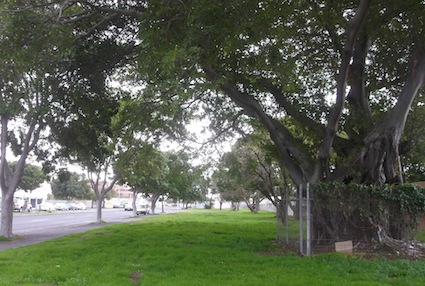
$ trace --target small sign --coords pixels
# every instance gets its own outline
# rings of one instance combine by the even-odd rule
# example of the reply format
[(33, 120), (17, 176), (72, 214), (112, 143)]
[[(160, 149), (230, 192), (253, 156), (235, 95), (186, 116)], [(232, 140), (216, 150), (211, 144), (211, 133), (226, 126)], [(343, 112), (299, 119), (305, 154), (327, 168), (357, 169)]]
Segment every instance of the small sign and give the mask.
[(353, 252), (353, 244), (351, 240), (350, 241), (336, 242), (335, 244), (335, 248), (336, 252), (339, 252), (347, 254), (352, 254)]

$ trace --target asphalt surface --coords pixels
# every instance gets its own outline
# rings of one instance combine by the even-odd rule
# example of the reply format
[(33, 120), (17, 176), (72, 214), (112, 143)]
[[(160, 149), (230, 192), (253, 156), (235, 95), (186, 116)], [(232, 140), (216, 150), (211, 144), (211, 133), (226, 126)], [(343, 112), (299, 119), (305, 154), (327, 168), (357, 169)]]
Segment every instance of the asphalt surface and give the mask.
[[(21, 247), (46, 241), (52, 239), (75, 233), (80, 233), (89, 230), (120, 223), (127, 223), (147, 218), (153, 215), (141, 215), (133, 218), (133, 212), (126, 212), (122, 210), (112, 210), (104, 209), (102, 212), (102, 220), (107, 222), (100, 224), (95, 223), (96, 219), (96, 215), (95, 210), (82, 211), (77, 213), (73, 211), (65, 213), (39, 214), (32, 213), (30, 214), (16, 214), (14, 218), (14, 227), (13, 231), (19, 238), (12, 241), (0, 241), (0, 250)], [(165, 214), (178, 211), (178, 209), (167, 209)], [(67, 222), (67, 217), (72, 217), (72, 222)], [(16, 222), (18, 219), (25, 222)], [(85, 216), (86, 219), (80, 219)], [(88, 215), (91, 219), (87, 219)]]

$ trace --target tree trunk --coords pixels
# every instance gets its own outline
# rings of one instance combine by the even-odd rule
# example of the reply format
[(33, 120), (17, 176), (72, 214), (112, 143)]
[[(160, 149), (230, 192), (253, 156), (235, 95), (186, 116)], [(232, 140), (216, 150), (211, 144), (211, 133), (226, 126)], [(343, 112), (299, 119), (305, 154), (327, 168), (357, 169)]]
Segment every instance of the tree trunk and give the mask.
[(365, 146), (360, 158), (362, 175), (362, 182), (367, 182), (379, 184), (399, 182), (401, 177), (398, 175), (399, 157), (399, 145), (400, 141), (411, 105), (419, 90), (423, 85), (425, 81), (425, 51), (419, 46), (415, 51), (412, 57), (412, 68), (396, 104), (389, 114), (386, 120), (365, 139)]
[(137, 197), (138, 192), (134, 191), (133, 194), (132, 204), (132, 208), (133, 216), (137, 216), (137, 207), (136, 203)]
[(96, 217), (96, 223), (101, 224), (102, 222), (102, 203), (104, 198), (105, 197), (101, 196), (97, 199), (96, 204), (96, 209), (97, 207), (96, 212), (97, 216)]
[(32, 121), (25, 135), (20, 157), (12, 174), (10, 171), (6, 157), (7, 156), (8, 136), (8, 126), (9, 118), (6, 116), (1, 116), (1, 137), (0, 174), (0, 187), (2, 191), (2, 202), (1, 217), (0, 236), (9, 237), (13, 237), (12, 227), (13, 229), (13, 197), (23, 173), (26, 159), (29, 153), (34, 147), (34, 146), (38, 141), (41, 129), (36, 129), (36, 120)]
[(158, 199), (161, 196), (157, 194), (153, 194), (151, 200), (151, 210), (152, 214), (155, 214), (156, 203)]
[(107, 193), (111, 190), (118, 179), (116, 178), (107, 186), (106, 178), (108, 166), (110, 164), (106, 164), (103, 171), (104, 179), (101, 183), (101, 176), (102, 170), (93, 171), (87, 168), (87, 173), (90, 183), (95, 195), (96, 199), (97, 199), (96, 204), (97, 212), (96, 221), (98, 224), (102, 223), (102, 207), (104, 204), (104, 200)]
[(235, 211), (238, 210), (238, 206), (236, 205), (239, 203), (232, 201), (231, 204), (231, 210)]
[(246, 199), (245, 202), (246, 205), (249, 210), (253, 213), (255, 213), (255, 205), (254, 207), (253, 203), (251, 203), (249, 199)]
[(13, 224), (13, 193), (15, 192), (8, 192), (8, 190), (2, 190), (1, 211), (1, 219), (0, 236), (3, 237), (9, 238), (13, 237), (13, 230), (12, 232)]
[(396, 130), (395, 128), (391, 128), (380, 133), (374, 133), (366, 143), (365, 150), (362, 157), (362, 162), (361, 166), (362, 172), (361, 182), (382, 185), (385, 183), (395, 183), (399, 181), (398, 170), (398, 155), (399, 157), (398, 147), (401, 136), (401, 130)]
[(156, 202), (152, 201), (151, 202), (151, 213), (154, 214), (155, 214)]

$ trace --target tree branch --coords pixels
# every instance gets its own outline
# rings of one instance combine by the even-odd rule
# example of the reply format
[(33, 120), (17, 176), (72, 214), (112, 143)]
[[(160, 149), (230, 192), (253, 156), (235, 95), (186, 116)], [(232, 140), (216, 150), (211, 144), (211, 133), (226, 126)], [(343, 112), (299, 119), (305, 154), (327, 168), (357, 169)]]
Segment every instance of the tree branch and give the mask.
[(341, 63), (338, 74), (337, 81), (337, 87), (336, 102), (330, 113), (325, 135), (319, 151), (319, 156), (317, 161), (315, 167), (312, 179), (312, 183), (319, 179), (324, 170), (327, 177), (329, 174), (328, 163), (331, 149), (338, 127), (339, 120), (341, 116), (344, 105), (345, 96), (345, 92), (350, 63), (352, 56), (355, 43), (359, 32), (366, 18), (366, 16), (370, 6), (370, 0), (361, 0), (354, 17), (350, 22), (347, 33), (347, 37), (344, 46), (344, 50), (341, 56)]
[(307, 116), (303, 113), (299, 112), (286, 98), (286, 96), (282, 93), (281, 89), (274, 85), (268, 80), (263, 78), (258, 82), (267, 89), (273, 96), (278, 104), (286, 111), (288, 115), (292, 117), (304, 125), (308, 127), (314, 132), (320, 136), (325, 134), (325, 127), (321, 124), (313, 120)]
[[(243, 107), (245, 114), (258, 119), (264, 124), (277, 148), (282, 157), (282, 165), (286, 167), (294, 182), (298, 184), (304, 183), (309, 176), (308, 172), (311, 170), (310, 161), (292, 143), (294, 139), (290, 132), (280, 123), (266, 114), (260, 104), (251, 95), (239, 91), (235, 86), (227, 82), (225, 83), (220, 83), (219, 85), (222, 91), (235, 101), (234, 102)], [(219, 74), (211, 67), (204, 67), (204, 71), (209, 79), (216, 82), (220, 82), (221, 79)]]

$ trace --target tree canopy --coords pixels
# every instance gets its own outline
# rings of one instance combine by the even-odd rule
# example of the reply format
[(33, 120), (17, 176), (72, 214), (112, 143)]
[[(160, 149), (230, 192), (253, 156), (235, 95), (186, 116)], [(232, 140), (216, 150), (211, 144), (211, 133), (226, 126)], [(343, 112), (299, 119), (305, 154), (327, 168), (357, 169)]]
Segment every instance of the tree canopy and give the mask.
[(73, 200), (78, 199), (84, 200), (85, 199), (93, 199), (93, 193), (90, 188), (88, 180), (82, 175), (63, 169), (60, 169), (58, 173), (57, 177), (53, 179), (51, 183), (52, 193), (55, 199)]
[[(242, 114), (253, 118), (266, 128), (279, 153), (280, 161), (297, 185), (332, 180), (379, 184), (401, 181), (399, 167), (400, 143), (410, 108), (424, 81), (425, 68), (423, 35), (424, 31), (423, 3), (414, 0), (376, 3), (367, 0), (353, 1), (318, 1), (308, 2), (290, 1), (283, 3), (279, 1), (174, 1), (161, 1), (103, 2), (83, 1), (78, 5), (72, 2), (54, 11), (62, 23), (83, 21), (78, 30), (85, 36), (87, 46), (105, 45), (112, 42), (128, 53), (116, 53), (115, 61), (134, 55), (133, 62), (140, 77), (152, 89), (168, 95), (201, 100), (215, 123), (224, 126), (236, 127)], [(308, 149), (297, 132), (291, 129), (283, 118), (288, 118), (307, 129), (310, 136)], [(127, 41), (118, 36), (119, 32), (125, 35)]]
[[(30, 9), (19, 10), (19, 13), (13, 12), (17, 5), (25, 5), (28, 1), (21, 1), (17, 3), (8, 1), (0, 3), (0, 58), (2, 62), (0, 69), (0, 119), (1, 129), (0, 182), (2, 194), (1, 223), (0, 236), (13, 237), (12, 229), (13, 213), (12, 204), (13, 196), (23, 178), (24, 167), (30, 152), (42, 161), (46, 159), (48, 150), (47, 127), (53, 118), (61, 118), (56, 107), (60, 106), (60, 97), (57, 91), (60, 84), (60, 76), (58, 72), (58, 67), (62, 57), (63, 48), (67, 46), (67, 40), (73, 36), (65, 33), (66, 28), (52, 27), (46, 21), (47, 14), (42, 11), (37, 11)], [(17, 158), (17, 162), (12, 169), (9, 163), (10, 157), (10, 149)]]
[[(23, 190), (27, 192), (32, 191), (36, 189), (41, 186), (42, 183), (46, 180), (46, 176), (43, 172), (41, 167), (31, 164), (26, 164), (24, 167), (22, 176), (19, 182), (17, 189)], [(15, 169), (17, 164), (16, 162), (12, 162), (11, 161), (10, 166), (13, 173)]]
[[(140, 63), (142, 69), (154, 81), (158, 79), (184, 84), (195, 91), (209, 88), (227, 96), (237, 105), (232, 108), (235, 115), (242, 108), (244, 113), (255, 118), (265, 126), (277, 148), (283, 165), (297, 184), (322, 180), (351, 180), (381, 184), (399, 181), (398, 163), (399, 144), (411, 103), (424, 82), (423, 21), (423, 4), (416, 1), (404, 1), (401, 13), (399, 3), (372, 3), (363, 0), (357, 4), (350, 1), (321, 1), (304, 3), (293, 1), (283, 4), (279, 1), (258, 2), (254, 1), (189, 1), (181, 2), (155, 1), (143, 12), (141, 19), (142, 54), (146, 60)], [(315, 146), (306, 153), (301, 147), (305, 142), (282, 121), (283, 116), (293, 119), (309, 130)], [(216, 93), (209, 93), (207, 97), (213, 97)], [(216, 115), (221, 110), (216, 106)]]
[[(8, 21), (17, 21), (17, 25), (11, 25), (5, 20), (0, 21), (7, 33), (1, 38), (2, 58), (7, 58), (10, 47), (28, 47), (20, 41), (30, 38), (32, 31), (38, 40), (30, 42), (37, 48), (43, 47), (53, 55), (66, 55), (65, 60), (54, 70), (43, 71), (36, 79), (62, 79), (62, 85), (54, 81), (52, 90), (65, 97), (63, 110), (55, 103), (57, 112), (65, 117), (52, 117), (52, 130), (67, 154), (76, 154), (92, 163), (107, 153), (105, 148), (86, 149), (92, 144), (105, 147), (111, 132), (111, 116), (118, 114), (137, 138), (145, 139), (143, 132), (147, 131), (149, 137), (159, 138), (158, 126), (172, 134), (187, 119), (208, 114), (217, 130), (248, 130), (259, 124), (264, 127), (274, 145), (279, 164), (297, 186), (323, 181), (379, 185), (403, 182), (402, 159), (411, 170), (418, 164), (402, 152), (414, 152), (412, 148), (400, 148), (402, 139), (413, 135), (404, 132), (411, 124), (407, 120), (411, 109), (420, 112), (423, 101), (421, 90), (425, 81), (424, 2), (413, 0), (373, 2), (369, 0), (349, 1), (242, 1), (170, 0), (100, 1), (87, 0), (56, 3), (41, 0), (39, 6), (24, 0), (14, 4), (23, 6)], [(144, 92), (133, 93), (118, 105), (125, 92), (109, 89), (108, 81), (119, 72), (138, 83)], [(25, 30), (24, 20), (33, 20), (34, 27), (41, 23), (63, 28), (48, 34), (43, 29)], [(33, 61), (15, 78), (4, 69), (4, 73), (16, 83), (23, 82)], [(31, 53), (24, 52), (13, 57), (22, 64)], [(71, 45), (62, 45), (56, 40), (65, 32), (69, 32), (65, 39)], [(7, 83), (2, 90), (2, 95), (10, 94)], [(15, 98), (3, 106), (15, 107)], [(4, 111), (2, 123), (11, 115)], [(49, 21), (40, 21), (41, 14)], [(201, 111), (197, 113), (194, 108), (201, 106)], [(59, 123), (54, 118), (65, 119)], [(42, 45), (53, 42), (57, 45)], [(8, 132), (2, 129), (2, 136)]]

